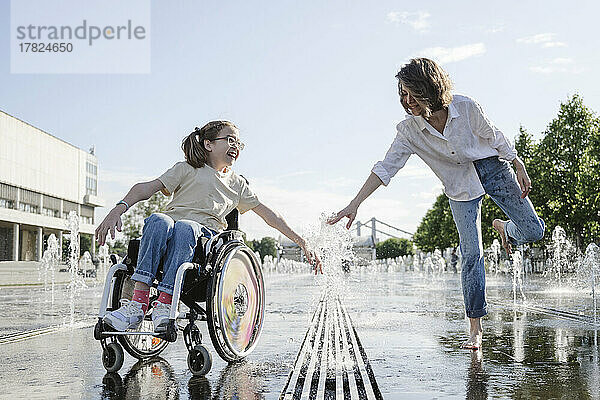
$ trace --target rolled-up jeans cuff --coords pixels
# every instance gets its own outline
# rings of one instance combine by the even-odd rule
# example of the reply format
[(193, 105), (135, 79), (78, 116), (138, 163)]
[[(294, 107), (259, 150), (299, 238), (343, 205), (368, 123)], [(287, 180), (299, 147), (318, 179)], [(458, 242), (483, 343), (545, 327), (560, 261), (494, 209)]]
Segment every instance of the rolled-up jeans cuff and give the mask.
[(152, 285), (154, 281), (154, 276), (153, 276), (149, 273), (145, 271), (135, 271), (135, 273), (131, 276), (131, 280), (147, 284), (148, 286), (152, 286)]
[(164, 284), (162, 282), (158, 285), (157, 289), (158, 291), (163, 292), (170, 295), (173, 295), (174, 288), (173, 286)]
[(487, 315), (487, 307), (484, 307), (484, 308), (476, 310), (466, 310), (467, 317), (472, 318), (480, 318), (486, 315)]

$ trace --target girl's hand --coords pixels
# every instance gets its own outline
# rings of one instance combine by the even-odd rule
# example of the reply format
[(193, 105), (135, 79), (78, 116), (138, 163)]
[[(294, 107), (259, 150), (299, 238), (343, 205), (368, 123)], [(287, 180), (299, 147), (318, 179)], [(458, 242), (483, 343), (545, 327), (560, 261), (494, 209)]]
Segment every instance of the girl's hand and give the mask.
[(100, 247), (106, 243), (106, 236), (110, 230), (112, 240), (115, 238), (115, 229), (120, 232), (122, 227), (121, 214), (119, 207), (122, 206), (115, 206), (109, 213), (96, 229), (95, 232), (96, 239)]
[(306, 243), (306, 242), (302, 241), (301, 243), (298, 243), (301, 248), (306, 256), (307, 260), (309, 264), (314, 266), (315, 274), (316, 276), (319, 271), (322, 275), (323, 274), (322, 267), (322, 263), (318, 256), (314, 251), (310, 249)]
[(531, 185), (531, 181), (523, 164), (520, 160), (516, 159), (512, 161), (515, 168), (516, 173), (517, 181), (522, 191), (521, 198), (525, 198), (530, 192), (532, 187)]
[(349, 229), (353, 222), (356, 217), (357, 213), (358, 206), (356, 206), (352, 203), (351, 203), (336, 214), (329, 218), (327, 221), (328, 224), (332, 225), (336, 223), (342, 219), (342, 218), (347, 217), (348, 221), (346, 225), (346, 229)]

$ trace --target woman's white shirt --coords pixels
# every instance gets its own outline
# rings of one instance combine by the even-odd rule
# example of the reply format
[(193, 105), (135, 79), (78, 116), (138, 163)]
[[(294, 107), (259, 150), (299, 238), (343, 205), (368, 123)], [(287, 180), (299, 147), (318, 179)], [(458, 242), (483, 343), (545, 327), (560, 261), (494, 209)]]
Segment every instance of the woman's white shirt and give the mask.
[(431, 169), (442, 182), (445, 194), (452, 200), (465, 201), (475, 199), (485, 193), (472, 161), (494, 156), (509, 161), (516, 159), (517, 153), (512, 143), (488, 119), (479, 105), (469, 97), (455, 94), (448, 108), (448, 118), (442, 135), (423, 118), (419, 116), (408, 115), (406, 119), (397, 125), (397, 134), (384, 159), (376, 163), (372, 170), (380, 179), (384, 185), (388, 185), (391, 179), (405, 164), (412, 153), (418, 155)]

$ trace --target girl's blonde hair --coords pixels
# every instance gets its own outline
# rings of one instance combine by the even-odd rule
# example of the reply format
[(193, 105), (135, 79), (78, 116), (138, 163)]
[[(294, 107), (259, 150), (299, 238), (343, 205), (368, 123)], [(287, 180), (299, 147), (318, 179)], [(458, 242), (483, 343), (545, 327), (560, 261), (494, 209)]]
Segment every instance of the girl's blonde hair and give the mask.
[(225, 127), (229, 127), (233, 129), (238, 129), (232, 122), (221, 120), (210, 121), (201, 128), (196, 127), (193, 132), (183, 139), (181, 147), (184, 153), (185, 158), (188, 164), (195, 168), (202, 168), (207, 162), (208, 156), (208, 152), (204, 146), (204, 140), (213, 140), (218, 137), (219, 132)]
[[(431, 116), (433, 112), (440, 110), (449, 106), (452, 100), (451, 90), (453, 86), (448, 74), (436, 63), (432, 60), (425, 58), (414, 58), (402, 67), (396, 76), (400, 85), (404, 86), (413, 96), (423, 111), (423, 117), (427, 118)], [(407, 113), (411, 114), (410, 110), (403, 96), (401, 96), (401, 102)]]

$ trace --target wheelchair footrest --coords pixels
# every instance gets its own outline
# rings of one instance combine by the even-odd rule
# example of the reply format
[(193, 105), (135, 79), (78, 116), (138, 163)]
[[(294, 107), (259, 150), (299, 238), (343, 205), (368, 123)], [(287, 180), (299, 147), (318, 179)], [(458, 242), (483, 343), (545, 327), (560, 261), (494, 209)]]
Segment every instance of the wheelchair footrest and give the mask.
[(121, 332), (117, 331), (106, 331), (101, 333), (102, 335), (111, 336), (136, 336), (134, 335), (153, 336), (160, 337), (163, 333), (152, 332), (132, 331)]

